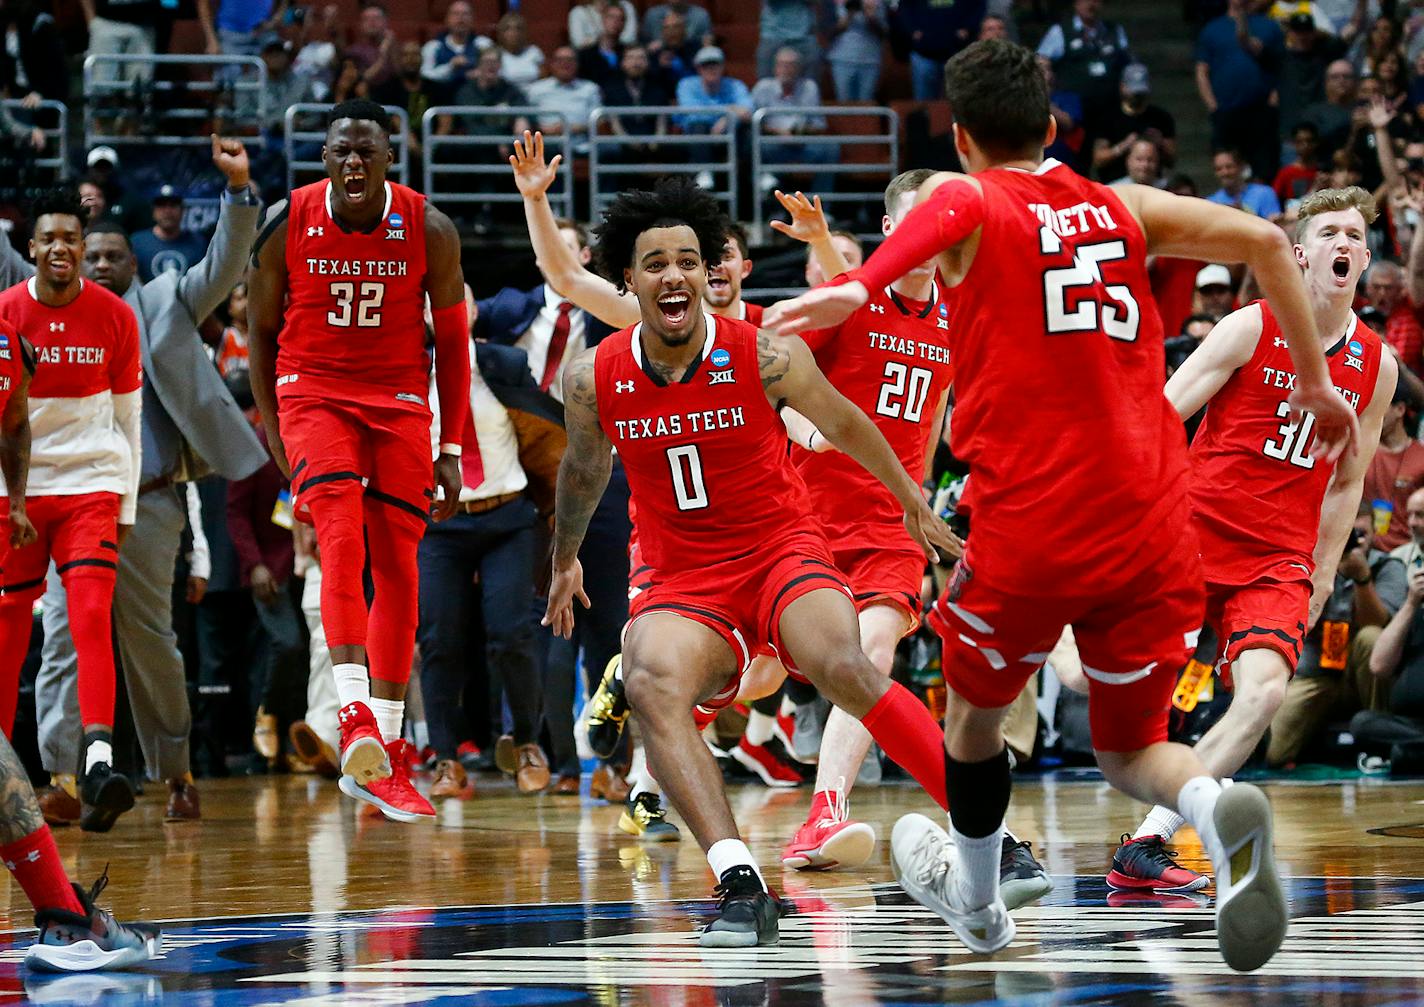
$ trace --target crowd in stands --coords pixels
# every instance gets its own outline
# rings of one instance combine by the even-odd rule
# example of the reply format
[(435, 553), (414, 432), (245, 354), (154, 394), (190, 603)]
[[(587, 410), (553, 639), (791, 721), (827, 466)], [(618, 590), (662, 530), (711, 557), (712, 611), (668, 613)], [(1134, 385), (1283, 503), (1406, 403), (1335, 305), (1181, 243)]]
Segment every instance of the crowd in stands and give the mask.
[[(1369, 237), (1374, 262), (1359, 293), (1359, 316), (1382, 333), (1404, 368), (1334, 592), (1310, 638), (1263, 757), (1274, 767), (1343, 753), (1368, 770), (1416, 768), (1424, 757), (1424, 445), (1418, 440), (1424, 365), (1424, 14), (1387, 0), (1198, 1), (1193, 23), (1176, 29), (1185, 48), (1194, 30), (1197, 107), (1166, 108), (1154, 98), (1154, 75), (1104, 0), (1033, 6), (1006, 0), (762, 0), (756, 34), (736, 30), (747, 16), (682, 0), (653, 4), (597, 0), (562, 5), (557, 25), (525, 5), (452, 0), (424, 7), (430, 19), (410, 20), (404, 5), (301, 5), (290, 0), (209, 0), (196, 22), (173, 22), (163, 1), (84, 0), (65, 17), (46, 0), (6, 1), (0, 83), (11, 102), (0, 119), (1, 164), (32, 162), (47, 142), (44, 102), (79, 95), (78, 56), (180, 52), (259, 58), (265, 67), (265, 102), (238, 93), (233, 115), (265, 113), (253, 135), (280, 136), (288, 105), (370, 96), (419, 122), (428, 108), (453, 104), (472, 110), (440, 130), (568, 132), (577, 151), (596, 106), (677, 107), (673, 113), (619, 114), (609, 125), (618, 135), (733, 134), (744, 156), (749, 119), (766, 108), (765, 131), (786, 138), (812, 170), (837, 160), (835, 144), (808, 142), (828, 127), (818, 108), (830, 103), (938, 99), (944, 61), (977, 37), (1013, 37), (1035, 46), (1050, 89), (1058, 136), (1049, 154), (1106, 184), (1136, 183), (1204, 197), (1293, 227), (1296, 203), (1315, 188), (1360, 184), (1374, 191), (1382, 211)], [(577, 793), (582, 772), (572, 716), (579, 650), (590, 682), (616, 647), (616, 627), (593, 626), (571, 648), (536, 625), (552, 474), (558, 458), (554, 377), (561, 361), (608, 330), (546, 285), (520, 291), (483, 289), (467, 247), (478, 369), (490, 394), (474, 399), (487, 484), (464, 505), (479, 542), (444, 528), (421, 548), (421, 672), (408, 718), (425, 769), (442, 763), (443, 796), (470, 796), (469, 771), (500, 765), (525, 792)], [(196, 774), (330, 768), (337, 706), (317, 610), (321, 559), (307, 527), (293, 523), (284, 480), (271, 462), (243, 479), (202, 478), (186, 496), (191, 520), (177, 574), (173, 616), (188, 669)], [(185, 170), (173, 153), (143, 149), (144, 117), (117, 113), (112, 142), (88, 143), (75, 117), (71, 176), (91, 216), (129, 233), (140, 281), (190, 270), (209, 252), (201, 198), (220, 188), (207, 165)], [(1255, 282), (1237, 266), (1160, 258), (1151, 265), (1171, 372), (1225, 314), (1254, 297)], [(246, 379), (246, 287), (239, 283), (211, 318), (196, 319), (209, 355), (235, 401), (255, 418)], [(795, 779), (794, 757), (815, 752), (812, 723), (825, 704), (773, 702), (782, 784)], [(265, 201), (283, 198), (286, 178), (279, 144), (250, 150)], [(23, 171), (0, 196), (15, 245), (24, 250)], [(618, 755), (598, 766), (592, 793), (617, 802), (628, 795)], [(155, 70), (128, 63), (108, 67), (140, 102)], [(728, 244), (739, 286), (752, 289), (752, 246), (739, 235)], [(931, 683), (937, 648), (908, 641), (905, 667)], [(1209, 122), (1210, 149), (1183, 149), (1178, 122)], [(590, 261), (584, 227), (567, 220), (560, 233), (581, 264)], [(137, 775), (144, 769), (131, 735), (116, 764)], [(479, 118), (480, 110), (528, 107), (525, 118)], [(639, 159), (672, 156), (648, 141), (628, 147)], [(1215, 180), (1181, 174), (1181, 163), (1209, 164)], [(836, 177), (808, 172), (809, 188), (829, 193)], [(848, 258), (862, 253), (853, 234), (838, 234)], [(604, 538), (626, 541), (626, 512)], [(777, 178), (742, 180), (768, 194)], [(1051, 704), (1042, 740), (1057, 735)], [(1053, 659), (1071, 664), (1071, 641)], [(958, 471), (946, 449), (939, 468)]]

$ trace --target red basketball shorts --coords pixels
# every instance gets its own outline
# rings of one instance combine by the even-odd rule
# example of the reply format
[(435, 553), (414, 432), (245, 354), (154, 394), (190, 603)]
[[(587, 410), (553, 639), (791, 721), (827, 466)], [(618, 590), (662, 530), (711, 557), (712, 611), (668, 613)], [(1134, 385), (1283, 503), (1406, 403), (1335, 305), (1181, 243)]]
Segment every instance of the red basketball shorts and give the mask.
[(18, 550), (10, 548), (9, 500), (0, 498), (0, 599), (17, 598), (29, 603), (43, 593), (49, 564), (52, 559), (59, 574), (67, 580), (77, 574), (113, 583), (116, 576), (118, 555), (117, 534), (119, 496), (112, 491), (68, 496), (35, 496), (26, 499), (26, 513), (39, 534), (35, 543)]
[(1272, 649), (1280, 654), (1294, 675), (1306, 632), (1306, 623), (1313, 584), (1305, 577), (1289, 578), (1290, 570), (1282, 570), (1288, 580), (1260, 580), (1248, 585), (1227, 585), (1207, 582), (1206, 621), (1216, 632), (1218, 640), (1218, 670), (1227, 688), (1231, 687), (1230, 667), (1243, 651), (1260, 648)]
[[(907, 635), (915, 630), (920, 623), (921, 592), (926, 563), (924, 555), (918, 551), (861, 545), (842, 547), (838, 544), (832, 547), (834, 562), (847, 578), (857, 610), (862, 611), (876, 604), (889, 604), (904, 611), (910, 620)], [(898, 538), (903, 543), (905, 536), (902, 530)]]
[(1073, 598), (1052, 596), (1020, 597), (1003, 594), (974, 576), (973, 544), (956, 568), (943, 596), (936, 601), (927, 618), (944, 642), (943, 668), (947, 685), (977, 708), (1009, 706), (1044, 662), (1065, 626), (1072, 624), (1090, 689), (1090, 723), (1094, 748), (1111, 752), (1134, 751), (1166, 739), (1171, 698), (1179, 672), (1197, 643), (1204, 602), (1200, 564), (1194, 538), (1187, 537), (1165, 557), (1142, 568), (1142, 572), (1123, 586), (1101, 596)]
[(347, 383), (322, 382), (319, 386), (304, 378), (278, 388), (280, 430), (291, 469), (294, 513), (310, 522), (309, 500), (314, 494), (359, 483), (368, 496), (425, 520), (433, 494), (433, 473), (430, 412), (423, 397)]
[(742, 557), (663, 577), (654, 570), (647, 575), (646, 586), (631, 597), (628, 627), (645, 615), (665, 612), (698, 622), (716, 633), (730, 646), (738, 669), (718, 695), (702, 703), (710, 708), (725, 706), (735, 698), (739, 681), (754, 656), (769, 647), (792, 675), (797, 673), (780, 639), (779, 623), (789, 605), (811, 592), (828, 588), (852, 595), (845, 578), (836, 567), (823, 537), (816, 533), (800, 532), (788, 535), (783, 541)]

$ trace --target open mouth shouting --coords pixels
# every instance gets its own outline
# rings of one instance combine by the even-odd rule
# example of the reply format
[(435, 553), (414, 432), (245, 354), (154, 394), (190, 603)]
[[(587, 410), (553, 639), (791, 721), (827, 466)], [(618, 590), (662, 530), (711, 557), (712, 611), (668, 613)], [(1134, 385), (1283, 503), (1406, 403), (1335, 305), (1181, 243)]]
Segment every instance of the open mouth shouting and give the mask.
[(353, 204), (362, 202), (366, 195), (366, 183), (367, 179), (365, 173), (360, 171), (344, 173), (342, 177), (342, 186), (346, 201)]
[(692, 303), (692, 297), (689, 291), (682, 290), (666, 292), (658, 297), (657, 304), (666, 325), (670, 328), (676, 328), (682, 326), (688, 319)]
[(1349, 256), (1345, 254), (1339, 254), (1332, 259), (1331, 269), (1338, 285), (1343, 286), (1349, 279), (1352, 264)]

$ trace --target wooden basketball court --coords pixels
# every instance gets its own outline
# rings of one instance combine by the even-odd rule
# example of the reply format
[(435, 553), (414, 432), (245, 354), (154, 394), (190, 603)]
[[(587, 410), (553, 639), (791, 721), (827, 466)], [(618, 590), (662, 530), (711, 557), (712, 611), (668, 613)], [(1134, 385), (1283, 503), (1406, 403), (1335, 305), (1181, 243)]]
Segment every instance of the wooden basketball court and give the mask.
[[(165, 956), (141, 971), (42, 979), (17, 965), (32, 934), (23, 893), (7, 878), (9, 946), (0, 952), (0, 1001), (57, 1004), (305, 1005), (747, 1004), (1154, 1004), (1387, 1005), (1424, 1003), (1424, 783), (1381, 780), (1268, 784), (1278, 823), (1277, 853), (1290, 884), (1293, 924), (1284, 949), (1260, 974), (1237, 976), (1219, 962), (1208, 898), (1123, 896), (1106, 891), (1101, 876), (1120, 833), (1133, 829), (1142, 809), (1096, 780), (1069, 775), (1017, 782), (1009, 825), (1033, 845), (1056, 883), (1044, 902), (1017, 912), (1018, 940), (992, 960), (969, 955), (938, 919), (905, 898), (890, 876), (886, 838), (898, 814), (935, 811), (916, 788), (893, 784), (854, 793), (854, 816), (875, 824), (882, 838), (870, 869), (806, 875), (780, 870), (778, 851), (805, 814), (810, 789), (778, 791), (747, 785), (731, 787), (732, 804), (770, 883), (797, 905), (782, 923), (780, 946), (744, 951), (703, 951), (693, 934), (712, 912), (710, 872), (689, 834), (679, 844), (645, 845), (617, 831), (618, 808), (585, 799), (517, 796), (508, 784), (483, 776), (475, 801), (445, 803), (437, 825), (400, 825), (366, 813), (325, 781), (294, 777), (205, 782), (202, 823), (166, 825), (158, 787), (106, 837), (56, 830), (71, 876), (88, 883), (108, 865), (112, 884), (102, 898), (122, 918), (165, 920)], [(1184, 865), (1206, 869), (1189, 830), (1177, 843)]]

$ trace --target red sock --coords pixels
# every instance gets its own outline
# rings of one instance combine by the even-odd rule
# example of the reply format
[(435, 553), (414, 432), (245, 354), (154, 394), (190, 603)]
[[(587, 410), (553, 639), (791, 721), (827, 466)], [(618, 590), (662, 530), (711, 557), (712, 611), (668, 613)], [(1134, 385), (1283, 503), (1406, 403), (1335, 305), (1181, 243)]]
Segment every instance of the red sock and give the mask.
[(114, 725), (115, 667), (113, 650), (111, 614), (115, 580), (113, 570), (92, 574), (82, 572), (97, 568), (81, 567), (64, 576), (70, 625), (78, 666), (78, 696), (81, 722), (85, 728), (94, 725)]
[(82, 916), (86, 914), (74, 892), (64, 868), (48, 825), (42, 824), (39, 829), (17, 841), (0, 847), (0, 854), (6, 866), (23, 889), (35, 909), (60, 909)]
[(11, 738), (18, 701), (19, 681), (32, 630), (32, 608), (28, 602), (17, 599), (0, 599), (0, 727), (6, 738)]
[(888, 691), (862, 719), (862, 723), (889, 757), (913, 777), (943, 809), (948, 809), (946, 781), (946, 754), (943, 732), (924, 705), (908, 690), (893, 681)]

